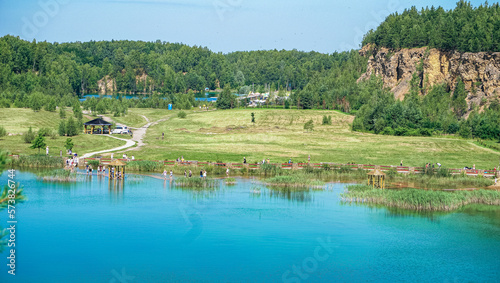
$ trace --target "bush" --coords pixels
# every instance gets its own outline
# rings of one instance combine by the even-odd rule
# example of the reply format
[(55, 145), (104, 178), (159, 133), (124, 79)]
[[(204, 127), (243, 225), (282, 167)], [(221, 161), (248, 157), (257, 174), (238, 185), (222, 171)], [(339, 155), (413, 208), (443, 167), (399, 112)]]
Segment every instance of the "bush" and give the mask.
[(0, 126), (0, 138), (1, 138), (7, 135), (7, 133), (4, 127), (2, 126)]
[(304, 130), (311, 131), (315, 130), (314, 129), (314, 126), (312, 118), (311, 120), (310, 120), (304, 124)]
[(406, 127), (399, 127), (395, 129), (394, 134), (397, 136), (405, 136), (407, 134), (408, 130)]
[(44, 136), (50, 136), (50, 135), (52, 131), (52, 129), (46, 128), (42, 128), (38, 130), (38, 134)]
[(180, 111), (177, 116), (180, 118), (184, 119), (184, 117), (185, 119), (187, 115), (186, 112), (182, 111)]
[(332, 123), (332, 121), (331, 116), (328, 116), (324, 115), (323, 118), (322, 125), (331, 125)]
[(23, 134), (23, 139), (25, 143), (32, 143), (35, 138), (35, 133), (33, 131), (31, 126), (28, 131)]
[(427, 128), (422, 128), (419, 130), (419, 134), (422, 136), (432, 136), (432, 130)]
[(383, 135), (394, 135), (394, 130), (390, 127), (385, 127), (382, 132)]
[(58, 128), (58, 134), (61, 136), (65, 136), (66, 134), (66, 124), (65, 120), (61, 120)]

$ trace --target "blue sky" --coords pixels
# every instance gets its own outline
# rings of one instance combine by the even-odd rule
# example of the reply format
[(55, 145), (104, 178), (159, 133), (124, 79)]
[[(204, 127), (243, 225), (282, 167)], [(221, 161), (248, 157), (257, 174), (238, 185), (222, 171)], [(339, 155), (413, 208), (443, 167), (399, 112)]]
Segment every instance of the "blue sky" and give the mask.
[[(363, 0), (342, 1), (330, 0), (273, 0), (134, 0), (0, 0), (0, 37), (9, 34), (29, 40), (56, 42), (123, 39), (134, 40), (180, 42), (190, 45), (205, 46), (216, 52), (226, 52), (247, 50), (292, 49), (329, 53), (359, 48), (362, 37), (369, 29), (374, 28), (389, 14), (415, 5), (419, 8), (427, 6), (441, 6), (447, 9), (454, 8), (456, 1)], [(485, 1), (470, 1), (475, 7)]]

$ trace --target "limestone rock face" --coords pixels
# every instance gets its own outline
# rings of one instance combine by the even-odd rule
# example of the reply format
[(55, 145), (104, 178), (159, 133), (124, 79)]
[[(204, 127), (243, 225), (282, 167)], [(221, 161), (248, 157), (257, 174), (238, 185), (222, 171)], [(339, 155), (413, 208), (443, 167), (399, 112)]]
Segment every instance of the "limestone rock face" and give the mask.
[[(410, 82), (414, 73), (417, 72), (420, 85), (424, 90), (421, 94), (425, 96), (425, 90), (435, 85), (445, 83), (452, 92), (459, 77), (464, 82), (466, 91), (468, 92), (467, 100), (470, 110), (475, 104), (484, 107), (493, 99), (500, 97), (500, 53), (496, 52), (463, 53), (456, 51), (441, 51), (437, 49), (430, 49), (426, 47), (409, 49), (400, 49), (396, 50), (372, 45), (366, 45), (360, 51), (360, 55), (369, 57), (367, 72), (361, 76), (359, 80), (365, 80), (372, 75), (380, 76), (383, 80), (384, 86), (390, 88), (396, 98), (402, 100), (410, 89)], [(417, 71), (417, 67), (421, 63), (422, 71)]]

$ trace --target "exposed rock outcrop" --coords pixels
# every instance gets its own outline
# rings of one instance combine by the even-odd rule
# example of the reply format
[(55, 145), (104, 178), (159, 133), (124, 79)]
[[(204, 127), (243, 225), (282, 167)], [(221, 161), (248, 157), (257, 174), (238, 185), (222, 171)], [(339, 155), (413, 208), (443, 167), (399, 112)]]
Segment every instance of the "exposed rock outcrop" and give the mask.
[(468, 92), (467, 101), (470, 109), (475, 105), (483, 106), (488, 105), (490, 101), (500, 96), (500, 52), (463, 53), (456, 51), (441, 51), (437, 49), (422, 48), (404, 49), (395, 50), (366, 44), (360, 51), (361, 56), (369, 56), (367, 72), (361, 76), (359, 80), (365, 80), (373, 74), (382, 77), (385, 86), (391, 89), (397, 99), (402, 100), (410, 89), (410, 82), (414, 73), (417, 72), (417, 66), (421, 63), (421, 69), (418, 73), (420, 86), (424, 89), (422, 95), (425, 95), (425, 90), (437, 84), (445, 83), (452, 92), (459, 78), (464, 82), (466, 91)]

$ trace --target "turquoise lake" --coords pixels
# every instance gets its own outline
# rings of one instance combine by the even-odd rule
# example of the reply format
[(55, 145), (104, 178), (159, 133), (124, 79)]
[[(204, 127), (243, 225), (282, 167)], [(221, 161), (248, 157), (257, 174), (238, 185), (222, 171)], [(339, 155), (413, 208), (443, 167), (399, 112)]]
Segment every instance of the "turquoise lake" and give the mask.
[[(496, 282), (500, 281), (500, 209), (465, 209), (452, 213), (412, 213), (358, 205), (347, 205), (340, 202), (339, 195), (344, 189), (345, 184), (338, 183), (330, 184), (323, 190), (291, 193), (277, 193), (266, 188), (256, 180), (238, 179), (235, 186), (222, 185), (215, 191), (195, 191), (177, 188), (170, 182), (149, 177), (129, 175), (123, 183), (110, 182), (107, 178), (93, 176), (85, 181), (72, 184), (45, 183), (36, 179), (34, 174), (17, 171), (15, 179), (23, 186), (28, 201), (16, 206), (16, 276), (8, 275), (7, 250), (0, 254), (1, 271), (0, 282)], [(0, 227), (7, 228), (7, 209), (0, 212)], [(6, 171), (0, 177), (0, 184), (8, 184)], [(260, 186), (260, 194), (253, 190)]]

